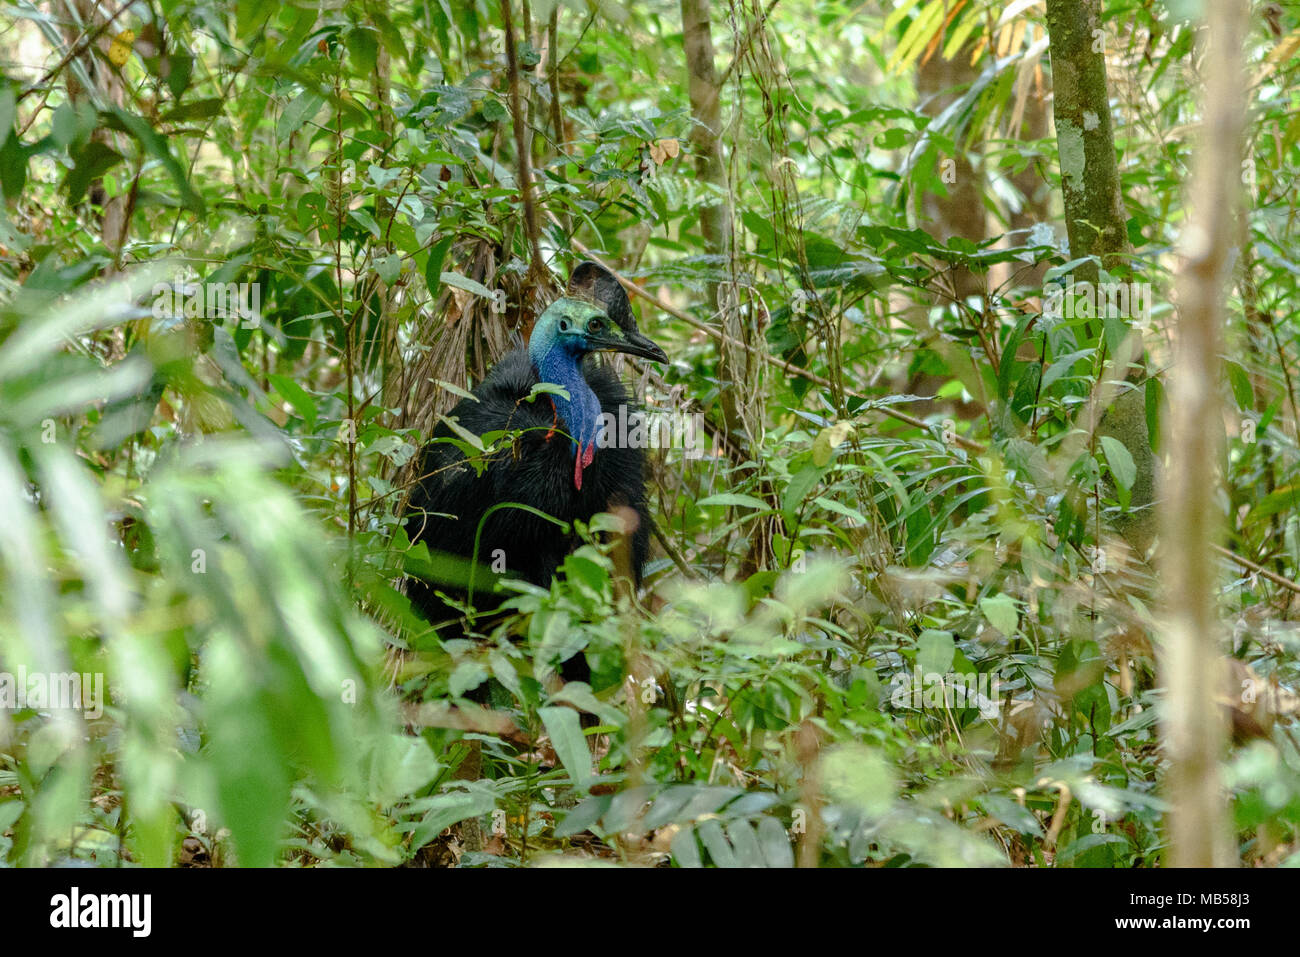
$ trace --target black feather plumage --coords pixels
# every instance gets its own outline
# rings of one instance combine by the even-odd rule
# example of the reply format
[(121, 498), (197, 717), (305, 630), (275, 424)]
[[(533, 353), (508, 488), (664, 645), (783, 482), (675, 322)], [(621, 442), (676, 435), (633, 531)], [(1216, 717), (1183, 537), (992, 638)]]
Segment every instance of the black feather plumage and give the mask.
[[(620, 504), (634, 509), (640, 522), (632, 536), (632, 563), (638, 584), (647, 553), (651, 527), (645, 492), (645, 455), (641, 449), (614, 447), (597, 449), (583, 476), (582, 489), (574, 488), (571, 444), (546, 394), (526, 401), (539, 379), (527, 350), (521, 347), (506, 355), (473, 392), (478, 400), (464, 399), (448, 414), (462, 427), (478, 435), (497, 430), (523, 431), (514, 448), (494, 454), (481, 477), (458, 448), (448, 443), (430, 443), (422, 450), (418, 483), (410, 496), (406, 529), (411, 542), (425, 542), (430, 550), (468, 558), (474, 554), (475, 536), (485, 513), (497, 503), (512, 502), (530, 506), (565, 522), (584, 520)], [(478, 547), (479, 564), (489, 564), (499, 548), (505, 555), (506, 574), (545, 587), (576, 543), (554, 524), (520, 509), (502, 508), (483, 521)], [(620, 404), (631, 412), (631, 399), (613, 370), (588, 359), (583, 372), (603, 411), (618, 417)], [(449, 618), (447, 607), (434, 594), (435, 587), (451, 592), (458, 590), (416, 580), (407, 589), (413, 602), (431, 623)], [(433, 437), (453, 437), (453, 431), (442, 423)]]
[[(492, 577), (474, 571), (475, 593), (468, 597), (464, 586), (470, 559), (476, 556), (478, 568), (504, 563), (504, 574), (546, 588), (577, 542), (572, 533), (522, 508), (496, 507), (508, 502), (526, 506), (569, 524), (623, 506), (634, 511), (638, 521), (630, 537), (632, 571), (638, 586), (647, 554), (652, 525), (645, 497), (645, 452), (620, 441), (597, 443), (597, 421), (603, 413), (624, 424), (636, 410), (617, 374), (591, 357), (593, 351), (617, 351), (666, 362), (664, 351), (638, 331), (627, 295), (615, 275), (592, 261), (574, 268), (565, 298), (551, 305), (539, 320), (528, 347), (516, 348), (496, 364), (478, 387), (447, 414), (463, 429), (479, 436), (498, 431), (520, 433), (511, 446), (488, 455), (481, 475), (454, 443), (432, 441), (421, 450), (416, 482), (407, 506), (405, 527), (411, 543), (425, 543), (437, 563), (440, 556), (454, 556), (459, 562), (440, 561), (444, 579), (432, 582), (413, 577), (407, 591), (414, 605), (434, 625), (457, 621), (461, 614), (438, 597), (439, 591), (482, 612), (497, 603), (479, 584)], [(554, 383), (567, 387), (568, 397), (532, 393), (545, 368)], [(452, 438), (456, 433), (444, 422), (434, 430), (433, 439)]]

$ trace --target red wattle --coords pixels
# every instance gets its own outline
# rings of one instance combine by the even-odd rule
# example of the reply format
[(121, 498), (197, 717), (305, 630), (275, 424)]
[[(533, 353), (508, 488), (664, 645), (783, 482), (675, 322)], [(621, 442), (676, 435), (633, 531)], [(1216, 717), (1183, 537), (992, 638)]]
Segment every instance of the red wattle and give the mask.
[(594, 441), (584, 449), (580, 446), (578, 451), (575, 455), (574, 483), (577, 490), (581, 490), (582, 486), (582, 474), (584, 468), (591, 465), (594, 459)]

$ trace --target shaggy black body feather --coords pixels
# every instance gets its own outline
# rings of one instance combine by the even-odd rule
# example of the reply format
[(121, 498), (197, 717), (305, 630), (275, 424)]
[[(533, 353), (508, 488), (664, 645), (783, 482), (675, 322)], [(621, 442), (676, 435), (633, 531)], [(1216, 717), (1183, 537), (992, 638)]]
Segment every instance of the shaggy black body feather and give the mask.
[[(505, 554), (506, 577), (517, 577), (545, 588), (577, 542), (554, 524), (520, 509), (500, 508), (483, 521), (484, 514), (497, 503), (512, 502), (527, 505), (563, 521), (586, 520), (621, 504), (633, 509), (640, 520), (631, 539), (632, 563), (638, 586), (652, 528), (645, 495), (645, 459), (643, 450), (618, 447), (598, 448), (583, 474), (582, 489), (575, 488), (572, 445), (546, 394), (525, 401), (539, 380), (526, 348), (516, 348), (495, 365), (473, 393), (479, 401), (464, 399), (449, 413), (464, 428), (479, 435), (495, 430), (524, 430), (513, 449), (494, 454), (481, 477), (453, 444), (432, 442), (422, 449), (418, 485), (411, 494), (406, 529), (411, 542), (425, 542), (430, 550), (471, 558), (480, 521), (483, 526), (478, 545), (478, 563), (489, 566), (498, 548)], [(620, 404), (632, 411), (631, 401), (615, 372), (589, 358), (582, 370), (603, 411), (618, 417)], [(436, 588), (454, 595), (454, 589), (413, 579), (407, 590), (413, 602), (428, 620), (435, 623), (456, 617), (434, 593)], [(482, 609), (496, 600), (477, 592), (473, 603)], [(444, 423), (435, 430), (434, 437), (452, 437), (452, 432)]]

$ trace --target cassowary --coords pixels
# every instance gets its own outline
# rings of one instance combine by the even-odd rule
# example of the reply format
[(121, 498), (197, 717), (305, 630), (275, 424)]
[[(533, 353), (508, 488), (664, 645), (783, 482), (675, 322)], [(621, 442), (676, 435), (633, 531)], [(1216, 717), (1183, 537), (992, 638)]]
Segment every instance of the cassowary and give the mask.
[[(623, 505), (639, 518), (631, 537), (631, 564), (637, 585), (647, 554), (651, 523), (645, 500), (644, 452), (617, 441), (598, 443), (602, 412), (619, 421), (619, 407), (632, 403), (615, 372), (587, 358), (596, 351), (615, 351), (666, 363), (665, 352), (638, 331), (626, 294), (610, 272), (588, 261), (575, 269), (566, 296), (551, 304), (537, 321), (526, 346), (515, 349), (495, 365), (477, 388), (448, 413), (460, 428), (478, 436), (500, 430), (521, 433), (515, 441), (479, 462), (482, 475), (451, 442), (430, 441), (421, 452), (417, 481), (406, 508), (405, 527), (411, 543), (425, 542), (434, 561), (433, 582), (413, 577), (407, 591), (414, 605), (435, 627), (462, 617), (434, 592), (441, 591), (460, 602), (466, 597), (465, 578), (474, 574), (473, 604), (480, 609), (498, 602), (486, 592), (490, 578), (481, 567), (491, 565), (503, 574), (546, 587), (576, 542), (556, 524), (523, 509), (498, 505), (515, 502), (570, 524)], [(540, 382), (562, 386), (567, 395), (532, 392)], [(433, 433), (434, 440), (455, 438), (456, 434), (444, 421)], [(479, 567), (471, 572), (469, 560), (476, 554)]]

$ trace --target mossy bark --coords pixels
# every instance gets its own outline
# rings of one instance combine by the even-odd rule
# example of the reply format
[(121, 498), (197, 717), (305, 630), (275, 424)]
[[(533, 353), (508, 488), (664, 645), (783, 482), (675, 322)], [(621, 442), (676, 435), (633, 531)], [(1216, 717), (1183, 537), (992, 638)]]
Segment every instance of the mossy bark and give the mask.
[[(1054, 95), (1054, 112), (1067, 230), (1072, 258), (1096, 256), (1105, 270), (1118, 278), (1131, 274), (1129, 244), (1111, 121), (1104, 51), (1105, 37), (1100, 24), (1100, 0), (1047, 0), (1047, 16)], [(1147, 553), (1155, 537), (1155, 458), (1151, 450), (1143, 382), (1146, 377), (1139, 345), (1131, 346), (1134, 361), (1122, 361), (1113, 377), (1126, 383), (1111, 401), (1104, 401), (1097, 432), (1118, 439), (1129, 452), (1137, 469), (1128, 510), (1116, 520), (1117, 529), (1140, 554)], [(1099, 270), (1094, 262), (1077, 268), (1075, 281), (1097, 282)], [(1100, 328), (1089, 330), (1100, 342)]]
[[(1047, 15), (1054, 94), (1054, 116), (1060, 159), (1067, 230), (1072, 257), (1096, 255), (1109, 273), (1126, 271), (1129, 248), (1111, 120), (1104, 54), (1104, 37), (1100, 25), (1100, 0), (1047, 0)], [(1097, 281), (1097, 271), (1094, 264), (1080, 268), (1077, 280)]]

